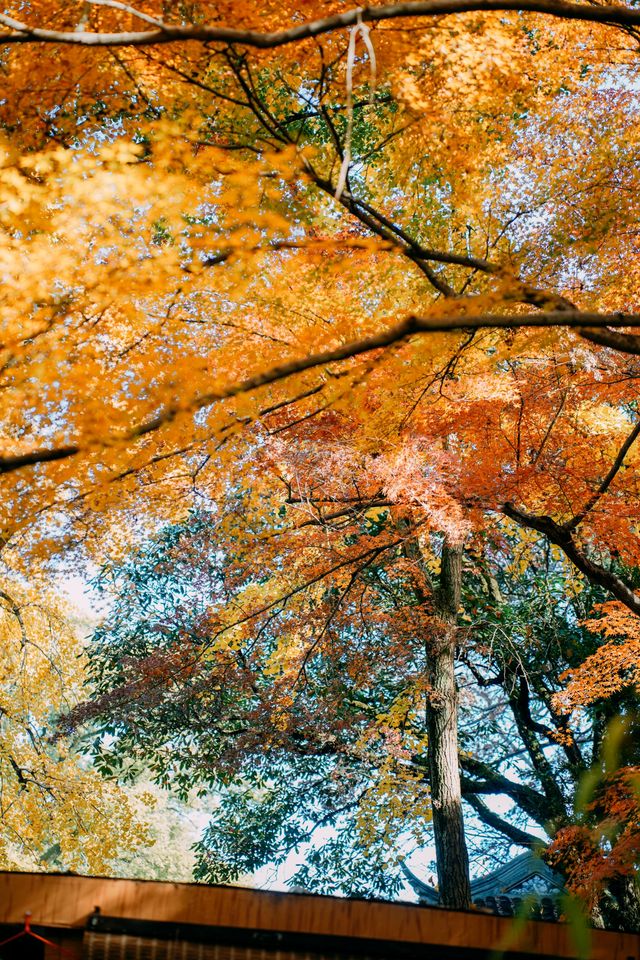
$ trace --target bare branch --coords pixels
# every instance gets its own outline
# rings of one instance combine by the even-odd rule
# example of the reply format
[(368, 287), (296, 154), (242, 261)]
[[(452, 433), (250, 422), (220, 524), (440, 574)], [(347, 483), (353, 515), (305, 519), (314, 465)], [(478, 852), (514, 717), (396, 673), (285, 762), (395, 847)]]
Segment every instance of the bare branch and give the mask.
[(588, 328), (580, 331), (580, 335), (585, 339), (596, 344), (609, 347), (612, 349), (622, 352), (635, 355), (640, 355), (640, 336), (623, 333), (607, 329), (600, 329)]
[[(516, 11), (536, 12), (555, 18), (622, 26), (640, 25), (640, 10), (618, 4), (597, 5), (572, 2), (565, 0), (420, 0), (413, 2), (356, 8), (347, 12), (307, 22), (283, 31), (267, 32), (201, 25), (181, 25), (165, 24), (153, 30), (107, 33), (58, 31), (31, 26), (4, 14), (0, 14), (0, 22), (11, 31), (2, 36), (1, 43), (48, 43), (87, 46), (145, 46), (190, 41), (236, 44), (261, 49), (273, 49), (344, 29), (360, 23), (375, 22), (412, 17), (419, 18), (431, 18), (469, 12)], [(134, 15), (147, 19), (136, 10)]]
[(514, 800), (528, 816), (537, 823), (544, 827), (548, 819), (547, 801), (544, 795), (526, 784), (511, 780), (483, 761), (465, 753), (461, 753), (459, 757), (461, 771), (463, 772), (461, 777), (462, 793), (465, 798), (470, 794), (479, 795), (502, 795), (507, 796)]
[(0, 456), (0, 474), (12, 472), (19, 469), (37, 464), (62, 460), (66, 459), (79, 453), (82, 448), (78, 445), (65, 445), (57, 448), (34, 450), (24, 454), (20, 454), (12, 456)]
[(483, 823), (506, 836), (511, 842), (520, 846), (531, 849), (541, 844), (540, 838), (521, 829), (505, 820), (493, 811), (476, 795), (463, 789), (463, 799), (472, 807), (476, 814)]
[(164, 31), (165, 27), (164, 22), (145, 13), (140, 11), (129, 5), (118, 0), (87, 0), (93, 6), (103, 6), (125, 12)]

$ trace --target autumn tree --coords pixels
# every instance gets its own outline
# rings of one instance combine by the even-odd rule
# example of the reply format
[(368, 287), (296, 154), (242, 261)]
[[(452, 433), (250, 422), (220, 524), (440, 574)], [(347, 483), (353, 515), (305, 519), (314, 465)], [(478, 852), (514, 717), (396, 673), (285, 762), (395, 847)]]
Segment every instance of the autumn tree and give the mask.
[[(126, 543), (164, 518), (182, 518), (194, 500), (215, 504), (227, 523), (236, 487), (253, 491), (249, 512), (259, 511), (263, 482), (248, 462), (264, 449), (300, 508), (327, 525), (327, 511), (392, 509), (387, 549), (396, 537), (417, 602), (420, 636), (455, 615), (440, 591), (423, 591), (426, 565), (414, 553), (430, 537), (465, 546), (508, 519), (547, 538), (588, 579), (637, 614), (640, 602), (624, 570), (639, 566), (632, 521), (637, 502), (636, 314), (637, 118), (638, 12), (631, 7), (536, 0), (452, 0), (346, 11), (327, 1), (300, 13), (293, 4), (122, 5), (113, 1), (63, 5), (48, 1), (0, 15), (6, 88), (0, 116), (4, 131), (2, 258), (7, 281), (2, 318), (2, 536), (4, 561), (17, 573), (52, 549), (121, 555)], [(257, 584), (249, 612), (269, 607), (281, 585), (277, 568), (268, 582), (240, 578), (238, 590)], [(342, 593), (362, 559), (349, 543), (339, 545)], [(318, 584), (322, 540), (300, 558), (299, 576)], [(229, 593), (229, 625), (237, 613)], [(298, 464), (296, 442), (308, 447)]]
[[(576, 820), (558, 833), (548, 853), (550, 863), (563, 862), (570, 888), (583, 898), (592, 910), (607, 921), (612, 913), (610, 900), (603, 892), (613, 888), (615, 892), (614, 923), (640, 926), (638, 898), (638, 876), (640, 857), (640, 833), (638, 829), (640, 809), (640, 757), (637, 732), (638, 660), (636, 646), (638, 637), (636, 618), (618, 603), (599, 604), (597, 617), (585, 622), (592, 631), (605, 637), (605, 642), (564, 677), (570, 681), (555, 699), (557, 709), (574, 714), (593, 710), (600, 721), (596, 727), (602, 743), (596, 762), (582, 779), (576, 797)], [(610, 718), (606, 727), (602, 720), (608, 711)]]
[[(267, 610), (251, 606), (266, 595), (262, 546), (272, 551), (285, 532), (280, 509), (273, 512), (274, 529), (251, 531), (254, 565), (246, 566), (250, 545), (224, 538), (224, 526), (211, 515), (194, 517), (190, 524), (172, 528), (121, 567), (105, 570), (101, 583), (116, 598), (115, 609), (91, 645), (92, 668), (102, 696), (75, 713), (75, 722), (97, 717), (106, 735), (98, 760), (110, 770), (151, 762), (158, 781), (177, 789), (189, 789), (195, 781), (220, 790), (222, 799), (202, 840), (198, 876), (220, 882), (285, 857), (300, 844), (310, 845), (292, 881), (317, 890), (390, 895), (401, 879), (400, 865), (411, 844), (424, 845), (431, 836), (434, 774), (429, 761), (429, 709), (439, 704), (430, 688), (425, 632), (442, 633), (415, 590), (415, 575), (398, 540), (388, 541), (389, 509), (342, 515), (341, 541), (351, 541), (353, 566), (344, 578), (329, 559), (328, 546), (333, 539), (333, 561), (340, 557), (330, 525), (309, 524), (296, 532), (296, 552), (286, 542), (268, 569), (280, 568), (274, 601)], [(634, 696), (605, 702), (574, 723), (559, 705), (564, 689), (561, 674), (598, 650), (596, 636), (580, 626), (597, 596), (537, 542), (503, 535), (491, 545), (491, 560), (468, 556), (462, 579), (466, 615), (457, 632), (457, 677), (462, 689), (459, 756), (464, 804), (473, 823), (472, 848), (475, 859), (498, 846), (504, 859), (513, 846), (541, 849), (555, 837), (569, 836), (575, 790), (600, 762), (607, 718), (633, 709)], [(604, 879), (607, 924), (628, 923), (629, 893), (622, 908), (614, 870)], [(289, 557), (317, 550), (324, 539), (326, 566), (312, 568), (321, 579), (308, 583), (306, 560), (293, 565)], [(496, 813), (490, 798), (502, 797), (503, 813)], [(375, 557), (366, 558), (366, 541), (377, 546)], [(440, 549), (436, 545), (431, 560), (435, 577)], [(248, 578), (242, 590), (236, 577)]]
[(2, 673), (0, 683), (0, 861), (3, 869), (59, 869), (101, 874), (109, 870), (122, 852), (131, 852), (150, 842), (146, 829), (124, 793), (115, 782), (108, 782), (90, 768), (87, 748), (73, 740), (59, 741), (56, 737), (56, 718), (70, 710), (86, 692), (84, 685), (84, 658), (78, 655), (78, 637), (56, 598), (43, 591), (3, 579), (0, 585), (0, 640), (2, 647)]

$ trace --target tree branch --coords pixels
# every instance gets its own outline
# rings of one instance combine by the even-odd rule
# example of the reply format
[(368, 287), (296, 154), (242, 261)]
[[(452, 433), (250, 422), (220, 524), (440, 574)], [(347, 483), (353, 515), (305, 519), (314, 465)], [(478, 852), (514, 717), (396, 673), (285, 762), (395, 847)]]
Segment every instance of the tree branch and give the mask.
[(601, 346), (605, 346), (618, 351), (640, 356), (640, 336), (622, 333), (613, 330), (588, 328), (580, 330), (580, 334), (583, 338)]
[(0, 588), (0, 599), (5, 601), (7, 604), (11, 613), (13, 614), (17, 621), (20, 629), (21, 639), (21, 646), (24, 647), (29, 643), (28, 636), (22, 615), (20, 606), (17, 603), (10, 595)]
[(508, 796), (515, 801), (528, 816), (541, 826), (545, 825), (548, 819), (548, 810), (546, 797), (526, 784), (513, 781), (496, 771), (493, 767), (477, 758), (464, 754), (460, 754), (460, 767), (474, 778), (479, 777), (484, 779), (472, 779), (464, 774), (461, 779), (463, 796), (466, 798), (468, 794), (479, 794), (502, 795)]
[(640, 434), (640, 419), (638, 421), (622, 445), (610, 469), (600, 485), (588, 500), (584, 506), (570, 521), (564, 525), (564, 529), (568, 531), (575, 530), (606, 493), (618, 473), (623, 466), (625, 458), (631, 447)]
[(550, 730), (535, 722), (531, 714), (529, 682), (521, 667), (516, 667), (513, 679), (517, 682), (512, 685), (508, 695), (509, 704), (521, 739), (528, 753), (531, 763), (547, 799), (547, 820), (553, 818), (557, 825), (566, 815), (564, 799), (552, 766), (535, 734), (541, 732), (544, 737), (553, 743)]
[(585, 575), (589, 581), (604, 587), (635, 614), (640, 615), (640, 597), (619, 577), (611, 571), (589, 559), (576, 544), (572, 536), (571, 530), (555, 521), (549, 516), (536, 516), (517, 508), (512, 503), (505, 503), (502, 508), (503, 513), (525, 528), (536, 530), (546, 536), (549, 541), (560, 548), (577, 569)]
[(111, 435), (97, 442), (95, 438), (83, 448), (79, 443), (30, 451), (24, 454), (0, 455), (0, 475), (40, 463), (64, 460), (96, 445), (100, 447), (133, 442), (172, 422), (180, 413), (197, 412), (216, 403), (248, 393), (311, 369), (339, 362), (399, 343), (417, 334), (466, 331), (477, 329), (540, 328), (577, 328), (579, 333), (585, 323), (624, 326), (640, 326), (640, 314), (613, 313), (603, 314), (585, 311), (557, 309), (545, 312), (502, 314), (431, 316), (424, 317), (410, 316), (398, 324), (378, 334), (282, 363), (216, 391), (201, 394), (188, 403), (168, 405), (156, 416), (121, 433)]
[[(48, 43), (87, 46), (145, 46), (190, 41), (236, 44), (261, 49), (273, 49), (348, 28), (360, 22), (366, 23), (413, 17), (420, 18), (431, 18), (469, 12), (524, 11), (540, 13), (555, 18), (624, 26), (640, 25), (640, 10), (617, 4), (597, 5), (569, 2), (565, 0), (425, 0), (421, 1), (356, 8), (347, 12), (307, 22), (283, 31), (268, 32), (202, 25), (183, 25), (164, 24), (153, 30), (109, 33), (59, 31), (31, 26), (4, 14), (0, 14), (0, 22), (11, 31), (3, 35), (0, 42), (5, 44), (28, 43)], [(143, 16), (136, 10), (135, 16)]]
[(541, 842), (540, 838), (521, 829), (510, 823), (491, 810), (477, 795), (463, 792), (464, 800), (469, 804), (483, 823), (506, 836), (513, 843), (529, 849), (539, 846)]

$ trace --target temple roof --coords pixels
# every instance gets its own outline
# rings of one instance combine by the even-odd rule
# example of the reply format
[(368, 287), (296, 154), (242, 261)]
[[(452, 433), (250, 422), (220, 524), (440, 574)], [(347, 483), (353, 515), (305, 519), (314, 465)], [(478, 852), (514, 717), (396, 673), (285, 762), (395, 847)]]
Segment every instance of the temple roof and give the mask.
[[(514, 916), (525, 899), (532, 901), (530, 912), (542, 919), (555, 920), (559, 917), (558, 899), (564, 891), (563, 879), (529, 850), (489, 873), (471, 882), (472, 901), (476, 906), (504, 916)], [(439, 904), (439, 893), (433, 886), (419, 879), (407, 866), (403, 864), (403, 870), (409, 883), (423, 904), (434, 905)]]

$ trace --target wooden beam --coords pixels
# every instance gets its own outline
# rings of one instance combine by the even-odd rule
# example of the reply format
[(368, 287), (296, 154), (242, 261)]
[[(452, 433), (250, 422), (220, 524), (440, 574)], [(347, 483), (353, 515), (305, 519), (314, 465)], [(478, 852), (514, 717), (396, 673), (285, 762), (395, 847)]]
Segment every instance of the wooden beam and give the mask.
[[(31, 912), (33, 925), (68, 928), (83, 927), (96, 906), (106, 916), (142, 920), (331, 936), (351, 937), (427, 945), (490, 950), (508, 942), (511, 925), (510, 920), (474, 911), (463, 913), (436, 908), (299, 894), (278, 893), (240, 888), (45, 874), (21, 874), (0, 872), (0, 924), (20, 924), (26, 912)], [(565, 924), (529, 922), (516, 942), (509, 942), (509, 947), (535, 956), (555, 958), (574, 958), (577, 952)], [(640, 960), (640, 936), (594, 931), (591, 960)]]

